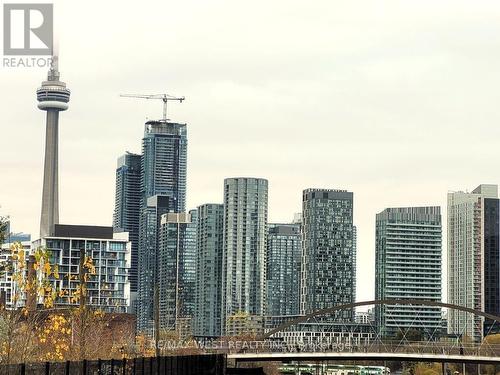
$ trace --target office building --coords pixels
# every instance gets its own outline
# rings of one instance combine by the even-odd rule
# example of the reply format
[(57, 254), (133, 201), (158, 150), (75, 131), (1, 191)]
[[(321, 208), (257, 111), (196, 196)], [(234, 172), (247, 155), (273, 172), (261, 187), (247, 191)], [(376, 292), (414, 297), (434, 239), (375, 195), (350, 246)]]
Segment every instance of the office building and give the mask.
[(267, 273), (266, 277), (267, 299), (267, 316), (297, 315), (300, 311), (300, 288), (301, 256), (302, 252), (301, 245), (301, 233), (299, 224), (269, 224), (268, 228), (267, 251)]
[(174, 331), (181, 325), (186, 332), (186, 322), (190, 326), (194, 315), (196, 286), (196, 245), (197, 211), (193, 210), (188, 213), (165, 213), (161, 218), (159, 238), (158, 273), (159, 297), (159, 321), (160, 329)]
[(221, 335), (222, 284), (223, 246), (223, 232), (224, 206), (221, 204), (205, 204), (198, 207), (197, 236), (197, 257), (195, 317), (194, 324), (194, 332), (196, 336), (215, 337)]
[[(302, 284), (301, 313), (306, 314), (322, 309), (354, 302), (356, 289), (356, 230), (353, 224), (353, 193), (345, 190), (317, 189), (308, 189), (303, 191), (302, 230)], [(322, 319), (329, 319), (352, 322), (354, 318), (354, 313), (352, 309), (346, 309), (334, 314), (334, 316), (326, 316)]]
[(223, 299), (222, 313), (223, 331), (228, 318), (241, 313), (246, 313), (252, 316), (263, 316), (265, 312), (265, 305), (266, 289), (265, 285), (266, 269), (266, 248), (268, 205), (268, 181), (260, 178), (226, 178), (224, 182), (224, 224), (223, 257)]
[[(400, 300), (411, 299), (441, 302), (442, 225), (440, 207), (406, 207), (404, 208), (388, 208), (376, 215), (376, 237), (375, 300), (392, 299)], [(435, 337), (441, 326), (441, 308), (429, 306), (397, 305), (384, 305), (376, 305), (376, 323), (381, 337), (396, 337), (403, 334), (410, 329), (420, 331), (423, 337)]]
[[(500, 250), (499, 245), (499, 208), (498, 189), (497, 185), (483, 185), (479, 186), (470, 193), (466, 192), (448, 192), (448, 302), (457, 305), (500, 316), (499, 278), (500, 274), (499, 259)], [(454, 310), (449, 310), (448, 315), (448, 333), (453, 334), (465, 335), (477, 342), (481, 341), (484, 335), (494, 332), (500, 332), (498, 325), (473, 314)]]
[(139, 240), (139, 222), (141, 207), (141, 155), (134, 154), (127, 152), (118, 159), (116, 174), (115, 207), (113, 218), (113, 227), (116, 232), (128, 232), (132, 247), (131, 254), (131, 266), (129, 275), (131, 292), (134, 296), (137, 291), (138, 244)]

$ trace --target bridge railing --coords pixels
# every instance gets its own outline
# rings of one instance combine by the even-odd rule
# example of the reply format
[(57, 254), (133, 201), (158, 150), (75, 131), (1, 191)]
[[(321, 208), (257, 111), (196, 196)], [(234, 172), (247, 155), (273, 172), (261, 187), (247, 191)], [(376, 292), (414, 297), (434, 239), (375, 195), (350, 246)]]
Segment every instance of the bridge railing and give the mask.
[(239, 346), (227, 351), (227, 353), (263, 353), (304, 352), (333, 352), (384, 353), (419, 354), (467, 355), (470, 356), (491, 356), (500, 357), (500, 344), (488, 344), (433, 342), (410, 341), (400, 342), (375, 342), (364, 345), (347, 345), (340, 343), (333, 342), (317, 341), (298, 342), (269, 341), (244, 342)]
[(358, 347), (361, 351), (378, 352), (405, 353), (437, 354), (458, 355), (491, 356), (500, 356), (500, 345), (482, 344), (451, 343), (435, 342), (426, 342), (414, 341), (416, 342), (392, 343), (376, 343), (369, 345)]

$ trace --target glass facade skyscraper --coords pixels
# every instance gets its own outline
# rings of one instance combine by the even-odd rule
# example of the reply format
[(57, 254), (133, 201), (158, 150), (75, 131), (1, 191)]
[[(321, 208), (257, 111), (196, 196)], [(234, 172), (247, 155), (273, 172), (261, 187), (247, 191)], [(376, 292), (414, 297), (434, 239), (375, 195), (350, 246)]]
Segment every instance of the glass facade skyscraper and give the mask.
[(118, 159), (116, 174), (115, 207), (113, 218), (113, 227), (116, 232), (128, 232), (132, 247), (131, 254), (131, 267), (129, 272), (130, 288), (133, 295), (137, 292), (137, 277), (138, 255), (139, 229), (139, 221), (141, 205), (141, 155), (133, 154), (127, 152)]
[(192, 210), (189, 214), (183, 213), (167, 213), (162, 216), (159, 237), (158, 273), (159, 297), (159, 317), (160, 329), (175, 330), (180, 319), (191, 321), (194, 315), (195, 304), (196, 268), (196, 246), (197, 210)]
[(158, 239), (161, 214), (172, 212), (184, 212), (186, 195), (187, 137), (186, 124), (180, 124), (162, 120), (146, 122), (142, 147), (141, 180), (141, 209), (139, 237), (138, 266), (139, 270), (138, 285), (138, 309), (137, 326), (139, 331), (151, 333), (153, 328), (153, 300), (155, 287), (158, 283)]
[(198, 207), (197, 236), (197, 265), (196, 298), (195, 309), (194, 332), (196, 336), (208, 336), (212, 337), (221, 335), (221, 317), (223, 258), (223, 231), (224, 209), (223, 204), (205, 204)]
[(253, 316), (262, 316), (265, 312), (265, 304), (266, 290), (265, 286), (266, 264), (266, 248), (268, 205), (268, 181), (260, 178), (229, 178), (224, 180), (224, 229), (223, 252), (223, 284), (222, 321), (224, 333), (227, 319), (237, 313), (247, 313)]
[[(442, 228), (440, 207), (408, 207), (404, 208), (388, 208), (376, 215), (376, 246), (375, 299), (420, 299), (437, 302), (441, 301)], [(377, 305), (375, 309), (376, 323), (380, 333), (384, 337), (393, 337), (404, 332), (410, 328), (420, 330), (424, 337), (431, 337), (440, 331), (442, 323), (441, 307), (399, 305)]]
[(267, 244), (267, 273), (266, 277), (267, 299), (267, 308), (266, 315), (273, 316), (298, 315), (300, 311), (300, 288), (301, 256), (302, 252), (301, 245), (301, 239), (300, 224), (269, 224)]
[(186, 124), (173, 123), (162, 120), (163, 121), (149, 121), (145, 124), (145, 128), (142, 149), (143, 153), (142, 166), (142, 184), (143, 200), (154, 195), (165, 195), (171, 198), (172, 204), (171, 208), (173, 212), (185, 212), (186, 188), (187, 146), (187, 137)]
[[(484, 198), (484, 212), (483, 216), (484, 224), (484, 297), (485, 304), (484, 308), (486, 312), (496, 316), (500, 316), (500, 200), (495, 198)], [(500, 333), (500, 324), (489, 319), (484, 320), (483, 335), (494, 334)]]
[(160, 222), (162, 215), (171, 211), (171, 201), (168, 196), (158, 195), (147, 198), (145, 207), (141, 210), (140, 227), (139, 257), (138, 262), (139, 269), (138, 278), (137, 311), (137, 331), (152, 334), (154, 326), (154, 304), (155, 288), (158, 282), (158, 253)]
[[(301, 313), (306, 314), (322, 309), (354, 302), (356, 289), (356, 230), (353, 224), (353, 193), (343, 190), (319, 189), (308, 189), (303, 191), (302, 274)], [(353, 321), (354, 315), (352, 308), (335, 313), (333, 319), (340, 321)], [(328, 320), (333, 317), (323, 317)]]
[[(448, 302), (495, 315), (500, 315), (499, 280), (500, 271), (498, 259), (500, 251), (498, 236), (499, 226), (498, 189), (497, 185), (480, 185), (470, 193), (464, 192), (448, 192)], [(448, 330), (450, 334), (461, 334), (466, 335), (477, 342), (481, 341), (485, 333), (489, 333), (490, 327), (497, 331), (498, 327), (492, 327), (490, 322), (479, 316), (464, 312), (451, 310), (448, 313)]]
[(181, 311), (182, 316), (188, 317), (190, 320), (194, 320), (196, 297), (197, 263), (197, 227), (198, 215), (197, 208), (189, 211), (190, 222), (186, 225), (182, 255), (180, 259), (181, 263), (180, 272), (181, 270), (182, 289), (180, 294), (184, 301)]

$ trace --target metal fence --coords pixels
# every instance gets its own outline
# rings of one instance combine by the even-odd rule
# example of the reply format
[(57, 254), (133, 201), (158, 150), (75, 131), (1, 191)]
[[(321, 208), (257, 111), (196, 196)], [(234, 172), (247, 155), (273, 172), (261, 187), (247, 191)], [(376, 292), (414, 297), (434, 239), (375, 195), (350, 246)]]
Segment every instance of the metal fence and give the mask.
[(129, 359), (122, 359), (82, 361), (25, 363), (6, 366), (0, 366), (0, 375), (168, 375), (224, 375), (226, 368), (226, 356), (221, 354), (219, 355), (193, 355), (183, 356), (145, 357)]

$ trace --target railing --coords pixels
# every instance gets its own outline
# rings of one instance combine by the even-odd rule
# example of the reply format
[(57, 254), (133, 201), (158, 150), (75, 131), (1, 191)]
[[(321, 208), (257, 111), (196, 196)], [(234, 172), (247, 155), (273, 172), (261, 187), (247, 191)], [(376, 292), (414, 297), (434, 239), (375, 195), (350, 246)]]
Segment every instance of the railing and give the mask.
[(315, 353), (383, 353), (420, 354), (453, 355), (458, 355), (484, 357), (500, 357), (500, 344), (476, 344), (429, 342), (382, 342), (363, 344), (359, 345), (331, 342), (318, 340), (318, 341), (289, 342), (265, 340), (252, 342), (252, 341), (240, 343), (227, 351), (229, 353), (277, 353), (294, 352), (298, 353), (302, 352)]
[(129, 359), (121, 359), (81, 361), (53, 362), (24, 363), (6, 366), (7, 365), (0, 366), (0, 374), (3, 375), (158, 375), (162, 374), (175, 375), (224, 375), (226, 367), (226, 359), (225, 355), (217, 354), (219, 355), (193, 355), (183, 356), (145, 357)]

